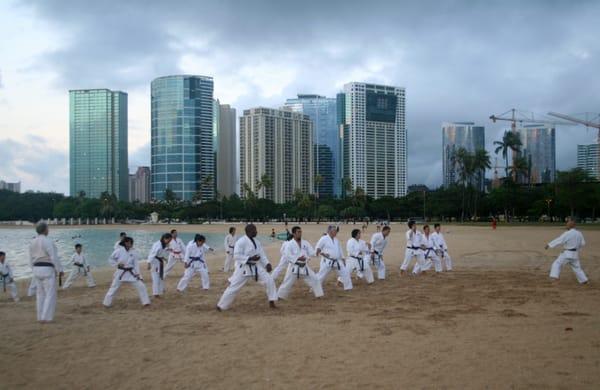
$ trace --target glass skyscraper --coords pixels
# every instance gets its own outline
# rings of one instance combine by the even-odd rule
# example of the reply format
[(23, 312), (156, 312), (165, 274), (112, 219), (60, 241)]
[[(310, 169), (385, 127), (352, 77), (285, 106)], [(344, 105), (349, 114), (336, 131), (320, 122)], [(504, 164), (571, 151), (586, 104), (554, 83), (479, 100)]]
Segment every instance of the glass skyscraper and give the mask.
[(531, 124), (533, 125), (526, 125), (517, 129), (519, 135), (522, 143), (521, 151), (521, 155), (527, 159), (530, 167), (529, 177), (532, 184), (547, 183), (554, 182), (556, 173), (555, 146), (555, 128), (542, 125)]
[(70, 101), (70, 196), (84, 195), (93, 198), (99, 198), (103, 192), (113, 194), (120, 200), (127, 200), (129, 195), (128, 186), (128, 109), (127, 94), (119, 91), (111, 91), (106, 89), (69, 90)]
[(321, 184), (315, 183), (315, 191), (318, 191), (320, 197), (328, 197), (339, 196), (341, 193), (341, 176), (339, 167), (340, 161), (340, 149), (339, 132), (337, 122), (337, 114), (336, 99), (317, 95), (307, 94), (299, 94), (297, 98), (287, 99), (285, 106), (291, 108), (293, 111), (302, 113), (309, 116), (314, 125), (314, 148), (313, 152), (314, 158), (314, 170), (313, 177), (318, 175), (323, 179)]
[[(453, 160), (454, 155), (458, 149), (462, 147), (471, 153), (481, 149), (485, 149), (485, 126), (477, 126), (472, 122), (446, 122), (442, 124), (443, 150), (443, 183), (446, 188), (453, 184), (457, 184), (458, 180), (458, 176), (457, 167)], [(483, 191), (485, 187), (485, 171), (481, 171), (477, 176), (475, 185), (479, 190)]]
[(170, 189), (179, 200), (191, 200), (199, 192), (202, 201), (214, 198), (214, 178), (215, 167), (213, 141), (213, 77), (199, 76), (177, 75), (157, 78), (151, 82), (151, 195), (153, 200), (164, 200), (166, 189)]
[(600, 144), (596, 143), (595, 144), (579, 145), (577, 147), (577, 167), (582, 169), (589, 174), (589, 175), (597, 180), (600, 180)]

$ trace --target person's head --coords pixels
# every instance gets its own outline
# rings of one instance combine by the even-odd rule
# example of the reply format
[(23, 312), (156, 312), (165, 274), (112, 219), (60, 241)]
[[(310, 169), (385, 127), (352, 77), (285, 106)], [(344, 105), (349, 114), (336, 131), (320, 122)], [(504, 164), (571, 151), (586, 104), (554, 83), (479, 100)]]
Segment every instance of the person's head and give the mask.
[(392, 229), (388, 226), (384, 226), (382, 230), (381, 231), (382, 235), (385, 237), (386, 237), (390, 234), (391, 230)]
[(204, 244), (206, 240), (204, 236), (200, 234), (196, 234), (194, 237), (194, 242), (198, 245), (196, 246), (200, 246)]
[(272, 230), (273, 234), (275, 231), (275, 229), (273, 227)]
[(161, 239), (160, 240), (163, 246), (163, 248), (167, 246), (171, 241), (173, 237), (172, 236), (170, 233), (164, 233), (161, 237)]
[(245, 228), (245, 232), (248, 237), (253, 238), (257, 236), (257, 229), (255, 225), (253, 224), (247, 224)]
[(48, 230), (49, 232), (48, 225), (44, 222), (39, 222), (36, 226), (36, 230), (37, 234), (42, 235), (48, 235)]
[(0, 263), (4, 263), (6, 255), (5, 252), (1, 251), (0, 252)]
[(119, 236), (122, 241), (127, 235), (126, 232), (121, 232)]
[(75, 251), (79, 254), (81, 253), (82, 249), (82, 245), (78, 243), (78, 244), (75, 245)]
[(172, 237), (172, 239), (178, 238), (177, 237), (178, 234), (176, 229), (172, 229), (170, 232), (170, 233)]
[(338, 229), (335, 227), (337, 226), (329, 225), (327, 229), (327, 233), (331, 238), (335, 238), (338, 232)]
[(234, 235), (235, 235), (236, 231), (236, 228), (234, 227), (230, 227), (229, 230), (229, 234)]
[(359, 240), (361, 237), (361, 231), (358, 229), (353, 229), (351, 233), (352, 238)]
[(133, 238), (126, 236), (125, 236), (120, 243), (120, 245), (124, 247), (127, 250), (131, 249), (133, 246), (134, 241)]
[(570, 217), (567, 219), (566, 226), (569, 230), (570, 229), (574, 228), (576, 226), (576, 222), (574, 217)]
[(301, 240), (302, 236), (302, 229), (299, 227), (301, 226), (294, 226), (292, 229), (292, 235), (295, 240)]
[(423, 228), (423, 232), (427, 235), (429, 235), (430, 231), (430, 229), (429, 225), (424, 225)]
[(410, 229), (414, 231), (415, 231), (417, 227), (416, 222), (414, 220), (410, 220), (408, 223), (409, 230)]

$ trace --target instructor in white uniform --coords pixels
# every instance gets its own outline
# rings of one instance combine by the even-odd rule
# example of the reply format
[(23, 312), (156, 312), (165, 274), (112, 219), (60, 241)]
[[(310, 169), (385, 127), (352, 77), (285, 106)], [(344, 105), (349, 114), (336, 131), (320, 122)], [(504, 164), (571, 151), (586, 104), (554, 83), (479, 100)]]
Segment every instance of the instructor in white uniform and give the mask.
[(388, 242), (388, 237), (392, 229), (388, 226), (384, 226), (382, 230), (374, 234), (371, 239), (371, 252), (372, 250), (371, 259), (372, 265), (377, 268), (378, 278), (380, 280), (384, 280), (386, 271), (383, 255)]
[(550, 278), (557, 280), (559, 279), (562, 266), (568, 263), (575, 274), (575, 275), (579, 283), (584, 284), (588, 282), (588, 278), (580, 265), (579, 253), (581, 248), (585, 246), (585, 241), (582, 233), (575, 229), (575, 223), (574, 219), (570, 218), (567, 222), (567, 231), (557, 238), (546, 245), (545, 249), (552, 248), (559, 246), (563, 246), (563, 250), (561, 253), (551, 266)]
[(321, 257), (320, 268), (318, 274), (319, 279), (322, 285), (330, 271), (335, 270), (339, 279), (342, 283), (345, 290), (351, 290), (353, 287), (349, 272), (343, 260), (344, 256), (339, 240), (336, 238), (337, 234), (337, 227), (330, 225), (327, 230), (327, 234), (321, 237), (316, 246), (316, 255)]

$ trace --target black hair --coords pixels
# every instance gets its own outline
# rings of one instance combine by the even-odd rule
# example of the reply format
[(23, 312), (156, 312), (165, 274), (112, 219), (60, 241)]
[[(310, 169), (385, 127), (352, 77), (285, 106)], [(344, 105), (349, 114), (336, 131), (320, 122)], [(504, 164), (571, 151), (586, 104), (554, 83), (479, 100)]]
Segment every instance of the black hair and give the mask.
[(360, 234), (360, 230), (358, 229), (353, 229), (351, 233), (351, 235), (354, 239), (355, 238)]
[(163, 242), (166, 240), (168, 240), (172, 239), (172, 235), (169, 233), (164, 233), (161, 237), (160, 241)]
[(82, 246), (82, 244), (78, 243), (75, 245), (75, 249), (83, 247)]
[(439, 223), (435, 223), (434, 226), (434, 228), (437, 228), (441, 226)]
[(118, 244), (124, 247), (126, 242), (130, 242), (133, 246), (134, 241), (133, 238), (127, 236), (122, 239), (122, 241)]
[(299, 230), (302, 228), (299, 226), (294, 226), (291, 231), (292, 231), (292, 234), (294, 234)]
[(386, 225), (386, 226), (383, 227), (382, 231), (392, 230), (391, 229), (391, 227), (390, 227)]
[(230, 227), (229, 230), (229, 234), (233, 234), (233, 232), (237, 229), (234, 227)]
[(169, 232), (172, 234), (178, 231), (175, 229), (173, 229)]
[(5, 252), (1, 251), (0, 252), (0, 257), (3, 256), (5, 256)]
[(202, 242), (206, 241), (206, 240), (205, 236), (200, 234), (196, 234), (194, 237), (194, 240), (195, 242), (200, 241), (204, 241)]
[(427, 224), (423, 226), (423, 230), (428, 229), (429, 229), (429, 224), (428, 226)]
[(127, 236), (126, 232), (121, 232), (120, 235), (121, 238), (123, 238)]
[(413, 220), (409, 220), (408, 223), (408, 227), (411, 228), (417, 223)]

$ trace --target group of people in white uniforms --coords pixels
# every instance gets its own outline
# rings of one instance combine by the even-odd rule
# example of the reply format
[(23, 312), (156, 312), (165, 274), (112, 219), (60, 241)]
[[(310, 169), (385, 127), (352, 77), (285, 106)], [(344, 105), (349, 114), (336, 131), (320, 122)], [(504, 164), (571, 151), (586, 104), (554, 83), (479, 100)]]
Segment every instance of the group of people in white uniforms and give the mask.
[(413, 259), (416, 260), (412, 270), (412, 275), (418, 275), (422, 272), (429, 270), (433, 266), (436, 272), (443, 272), (445, 267), (446, 271), (452, 271), (452, 259), (448, 252), (448, 248), (441, 229), (441, 225), (437, 223), (434, 226), (434, 233), (431, 233), (428, 225), (423, 225), (423, 231), (418, 231), (416, 222), (412, 220), (408, 222), (408, 230), (405, 235), (406, 237), (406, 243), (405, 256), (402, 264), (400, 268), (402, 276), (407, 273), (409, 266)]

